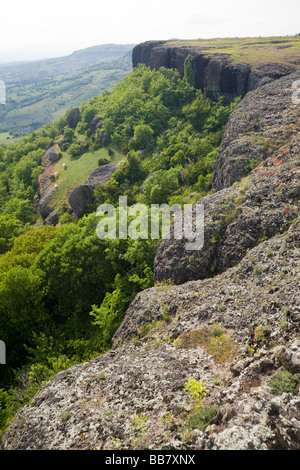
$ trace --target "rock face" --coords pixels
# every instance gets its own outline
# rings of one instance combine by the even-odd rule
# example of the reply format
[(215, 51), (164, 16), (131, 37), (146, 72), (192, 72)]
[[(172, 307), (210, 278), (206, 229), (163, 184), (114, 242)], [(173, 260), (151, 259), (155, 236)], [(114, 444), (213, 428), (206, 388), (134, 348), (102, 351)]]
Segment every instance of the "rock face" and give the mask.
[(229, 54), (224, 53), (209, 55), (200, 50), (201, 48), (190, 45), (178, 44), (174, 44), (163, 41), (148, 41), (134, 47), (132, 57), (134, 68), (139, 64), (144, 64), (154, 69), (161, 67), (172, 68), (177, 69), (183, 77), (185, 60), (188, 58), (195, 75), (196, 88), (209, 90), (214, 98), (224, 95), (231, 99), (238, 96), (244, 96), (247, 92), (290, 73), (293, 72), (293, 66), (274, 64), (263, 64), (254, 71), (248, 63), (235, 63), (231, 61)]
[[(57, 216), (53, 210), (51, 203), (52, 198), (55, 192), (54, 181), (54, 174), (56, 169), (57, 163), (61, 157), (59, 149), (59, 145), (54, 145), (48, 149), (44, 156), (43, 155), (42, 164), (45, 168), (43, 172), (38, 178), (37, 186), (38, 206), (38, 210), (43, 219), (48, 223), (54, 224), (52, 222), (58, 220)], [(51, 213), (52, 214), (48, 222), (47, 219)]]
[(75, 129), (77, 125), (79, 119), (80, 113), (80, 111), (78, 107), (76, 107), (72, 109), (67, 116), (66, 120), (69, 127), (73, 129)]
[[(129, 307), (122, 324), (114, 335), (111, 350), (92, 361), (77, 365), (54, 376), (17, 415), (4, 435), (1, 446), (3, 450), (125, 449), (192, 450), (291, 450), (300, 448), (300, 349), (299, 332), (300, 310), (300, 227), (299, 106), (293, 104), (291, 98), (291, 84), (300, 77), (299, 72), (250, 92), (235, 110), (227, 127), (218, 158), (214, 176), (214, 192), (201, 200), (205, 208), (205, 237), (203, 250), (188, 253), (184, 248), (185, 240), (166, 240), (160, 245), (155, 264), (156, 281), (173, 280), (174, 284), (163, 282), (138, 294)], [(207, 393), (204, 400), (195, 401), (185, 386), (190, 378), (203, 384)], [(143, 49), (143, 54), (152, 55), (150, 49)]]
[(77, 217), (78, 217), (82, 216), (84, 212), (88, 205), (92, 203), (93, 199), (93, 191), (91, 187), (87, 185), (77, 185), (71, 193), (69, 197), (69, 203), (73, 211)]
[(87, 181), (82, 185), (77, 185), (74, 189), (70, 194), (68, 199), (72, 210), (77, 217), (81, 217), (87, 207), (87, 206), (93, 202), (93, 190), (99, 185), (104, 185), (111, 178), (114, 172), (121, 166), (117, 164), (112, 163), (100, 166), (95, 169), (90, 175)]
[(291, 97), (292, 93), (291, 84), (300, 78), (300, 71), (249, 93), (235, 109), (227, 125), (216, 163), (213, 178), (213, 188), (215, 192), (199, 201), (204, 207), (205, 214), (204, 235), (204, 247), (198, 251), (185, 251), (186, 240), (165, 240), (159, 247), (155, 262), (155, 282), (161, 282), (170, 279), (177, 284), (191, 280), (200, 279), (222, 272), (238, 263), (248, 250), (252, 248), (265, 238), (270, 238), (286, 228), (291, 222), (299, 216), (300, 182), (299, 159), (299, 106), (293, 104)]

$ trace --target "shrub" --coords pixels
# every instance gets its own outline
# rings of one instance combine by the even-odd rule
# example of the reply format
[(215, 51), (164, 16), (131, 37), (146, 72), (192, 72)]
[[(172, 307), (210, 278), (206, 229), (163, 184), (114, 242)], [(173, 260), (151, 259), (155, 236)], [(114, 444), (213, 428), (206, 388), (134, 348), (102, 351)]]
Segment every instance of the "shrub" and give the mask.
[(102, 166), (107, 164), (110, 163), (110, 160), (106, 158), (100, 158), (98, 161), (98, 166)]
[(266, 325), (262, 326), (258, 326), (255, 328), (254, 335), (254, 341), (255, 343), (264, 342), (266, 339), (266, 337), (269, 333), (269, 327)]
[(216, 361), (220, 363), (230, 360), (237, 354), (238, 346), (234, 340), (225, 334), (220, 325), (215, 325), (210, 328), (204, 328), (181, 335), (176, 339), (175, 344), (178, 348), (190, 348), (201, 347), (207, 351), (207, 353), (213, 355)]
[(282, 394), (283, 393), (291, 393), (296, 395), (298, 392), (298, 388), (299, 378), (294, 375), (286, 370), (284, 370), (280, 372), (270, 381), (270, 385), (274, 393)]
[(187, 426), (188, 429), (198, 429), (202, 431), (209, 425), (217, 423), (217, 419), (219, 411), (219, 407), (217, 406), (212, 406), (210, 407), (203, 407), (191, 415), (188, 421)]

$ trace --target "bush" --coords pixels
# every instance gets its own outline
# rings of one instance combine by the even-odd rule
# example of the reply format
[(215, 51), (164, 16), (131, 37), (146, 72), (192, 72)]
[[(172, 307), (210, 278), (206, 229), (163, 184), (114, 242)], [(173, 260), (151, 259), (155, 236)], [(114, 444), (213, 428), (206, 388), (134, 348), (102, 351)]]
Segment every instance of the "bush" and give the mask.
[(191, 415), (188, 421), (187, 425), (188, 429), (198, 429), (202, 431), (209, 425), (214, 424), (217, 422), (218, 415), (219, 411), (219, 407), (217, 406), (213, 406), (211, 407), (204, 407), (199, 409), (194, 413)]
[(76, 158), (80, 156), (82, 152), (81, 151), (81, 145), (79, 143), (75, 142), (68, 148), (68, 152), (71, 156), (72, 158)]
[(169, 198), (179, 187), (178, 177), (179, 167), (176, 167), (169, 170), (159, 170), (153, 175), (148, 178), (145, 182), (143, 186), (143, 192), (145, 196), (146, 203), (151, 204), (160, 204), (167, 203)]
[(71, 144), (73, 141), (75, 135), (75, 131), (73, 129), (69, 128), (67, 128), (66, 130), (65, 128), (64, 134), (64, 138)]
[(284, 370), (280, 372), (270, 381), (270, 385), (274, 393), (282, 394), (283, 393), (291, 393), (296, 395), (298, 392), (298, 388), (299, 378), (294, 375), (286, 370)]
[(107, 164), (110, 163), (110, 160), (106, 158), (100, 158), (98, 161), (98, 166), (102, 166)]

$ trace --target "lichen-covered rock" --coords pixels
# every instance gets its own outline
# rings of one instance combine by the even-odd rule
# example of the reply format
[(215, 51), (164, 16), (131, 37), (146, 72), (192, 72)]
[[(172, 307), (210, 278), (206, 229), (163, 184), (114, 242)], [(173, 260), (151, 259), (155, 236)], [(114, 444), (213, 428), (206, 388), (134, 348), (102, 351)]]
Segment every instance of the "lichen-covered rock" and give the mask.
[[(185, 249), (186, 240), (164, 240), (159, 247), (155, 261), (154, 270), (155, 282), (161, 282), (170, 279), (177, 284), (191, 280), (202, 279), (210, 275), (223, 272), (237, 263), (246, 253), (263, 239), (271, 237), (282, 231), (295, 219), (299, 217), (300, 197), (300, 184), (299, 153), (300, 137), (299, 106), (294, 105), (291, 98), (293, 81), (300, 78), (300, 71), (248, 94), (233, 113), (226, 130), (214, 173), (214, 184), (215, 192), (198, 201), (204, 205), (205, 216), (204, 231), (204, 246), (201, 250), (189, 251)], [(251, 161), (255, 169), (249, 168)], [(243, 180), (239, 178), (248, 174)], [(224, 189), (234, 183), (232, 187)]]
[(292, 83), (300, 78), (300, 72), (296, 72), (247, 94), (243, 100), (239, 103), (230, 117), (223, 136), (213, 174), (213, 190), (216, 191), (228, 187), (248, 174), (258, 163), (262, 163), (270, 156), (280, 150), (289, 138), (289, 133), (296, 133), (299, 126), (299, 108), (292, 103)]
[[(54, 376), (16, 416), (3, 436), (1, 446), (3, 450), (125, 449), (198, 450), (263, 450), (300, 449), (300, 347), (299, 342), (300, 300), (300, 227), (299, 108), (290, 101), (292, 81), (300, 78), (298, 73), (250, 93), (237, 109), (227, 128), (222, 147), (229, 158), (234, 155), (230, 164), (220, 153), (216, 169), (215, 192), (200, 201), (205, 205), (205, 238), (203, 251), (187, 253), (184, 248), (185, 240), (165, 241), (160, 245), (155, 265), (156, 280), (167, 281), (171, 278), (175, 283), (163, 282), (138, 294), (129, 307), (121, 325), (113, 337), (111, 350), (92, 361), (77, 365)], [(200, 382), (206, 391), (205, 400), (195, 401), (185, 386), (190, 378)], [(238, 181), (243, 174), (240, 170), (246, 162), (261, 160), (245, 179)], [(237, 149), (243, 150), (240, 161)]]
[(93, 202), (93, 191), (91, 187), (87, 185), (81, 185), (81, 184), (76, 186), (70, 194), (68, 200), (73, 212), (74, 212), (77, 217), (78, 217), (82, 216), (87, 206)]
[[(95, 360), (75, 366), (54, 376), (20, 412), (3, 437), (2, 449), (86, 450), (91, 449), (140, 449), (247, 450), (298, 449), (300, 441), (300, 428), (299, 415), (300, 405), (299, 382), (295, 393), (283, 389), (279, 394), (272, 386), (272, 380), (281, 370), (292, 370), (295, 378), (300, 376), (300, 361), (295, 360), (295, 348), (300, 317), (299, 265), (300, 259), (300, 225), (297, 221), (286, 234), (265, 241), (251, 250), (237, 266), (214, 278), (186, 283), (179, 286), (160, 285), (140, 293), (129, 308), (122, 325), (116, 333), (112, 349)], [(195, 403), (184, 386), (190, 377), (205, 384), (207, 390), (203, 410), (215, 410), (199, 429), (186, 428), (195, 412)], [(258, 327), (263, 333), (258, 336)]]
[(67, 123), (70, 128), (75, 129), (79, 120), (80, 115), (80, 111), (78, 107), (74, 107), (69, 113), (66, 118)]

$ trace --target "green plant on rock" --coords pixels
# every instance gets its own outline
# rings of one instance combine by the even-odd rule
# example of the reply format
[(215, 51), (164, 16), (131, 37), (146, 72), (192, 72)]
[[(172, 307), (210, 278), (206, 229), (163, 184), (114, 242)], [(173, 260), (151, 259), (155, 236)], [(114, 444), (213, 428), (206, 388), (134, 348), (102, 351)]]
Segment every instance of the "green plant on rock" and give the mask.
[(268, 325), (260, 325), (255, 328), (254, 335), (254, 342), (257, 343), (262, 343), (266, 341), (266, 337), (267, 337), (269, 333), (269, 329)]
[(188, 420), (187, 424), (187, 428), (190, 429), (198, 429), (202, 431), (208, 426), (217, 422), (218, 415), (219, 411), (219, 406), (212, 406), (210, 407), (203, 407), (199, 409), (192, 414)]
[(274, 393), (280, 394), (285, 393), (291, 393), (297, 395), (298, 391), (299, 378), (286, 370), (285, 370), (278, 372), (274, 378), (270, 381), (270, 385)]
[(144, 437), (147, 434), (148, 430), (146, 425), (147, 421), (148, 421), (146, 416), (145, 415), (137, 414), (134, 419), (132, 428), (135, 435), (140, 439)]
[(226, 334), (221, 334), (221, 335), (211, 338), (211, 343), (210, 347), (211, 353), (215, 356), (216, 360), (220, 362), (224, 362), (230, 359), (236, 355), (237, 347), (236, 343), (228, 336), (224, 335)]
[[(105, 450), (123, 450), (121, 442), (119, 438), (112, 438), (108, 444), (102, 449)], [(99, 448), (94, 448), (94, 450), (102, 450)]]
[(159, 419), (160, 425), (163, 428), (169, 428), (173, 422), (174, 420), (174, 415), (170, 411), (166, 416), (164, 416)]

